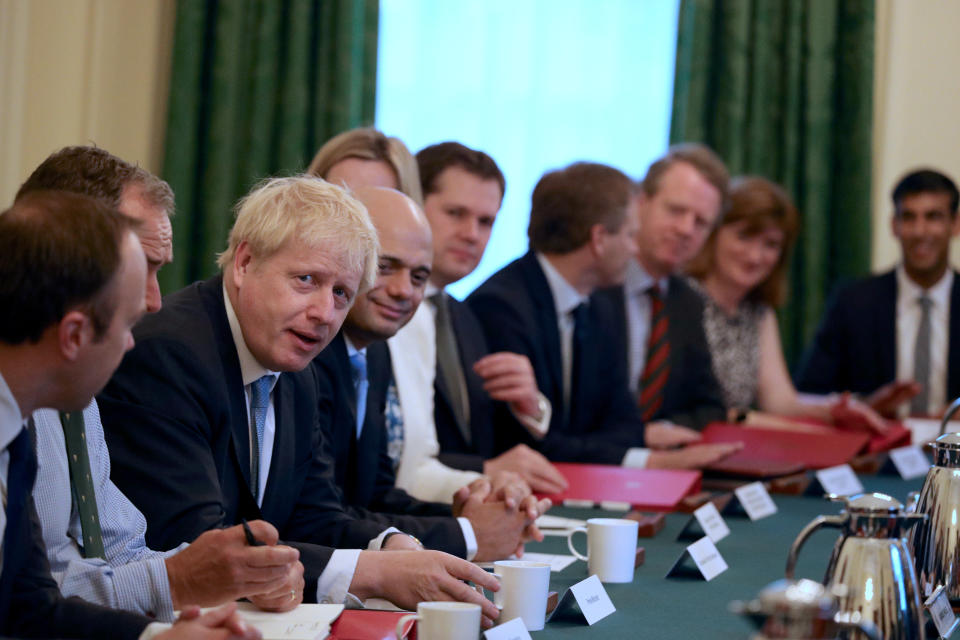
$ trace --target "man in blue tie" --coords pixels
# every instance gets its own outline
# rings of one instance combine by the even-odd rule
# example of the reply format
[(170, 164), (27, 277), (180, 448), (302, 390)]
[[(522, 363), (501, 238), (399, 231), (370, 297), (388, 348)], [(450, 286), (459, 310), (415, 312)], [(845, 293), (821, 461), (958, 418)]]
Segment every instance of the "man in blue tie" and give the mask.
[(5, 311), (0, 320), (0, 483), (5, 507), (0, 513), (0, 634), (33, 637), (131, 638), (202, 638), (210, 626), (226, 626), (232, 637), (253, 637), (229, 610), (176, 625), (173, 630), (161, 632), (146, 616), (109, 610), (76, 598), (63, 598), (51, 578), (30, 495), (37, 467), (29, 430), (22, 427), (34, 410), (45, 406), (73, 412), (85, 406), (116, 368), (124, 352), (133, 346), (132, 328), (144, 312), (146, 260), (131, 221), (99, 201), (81, 195), (59, 192), (38, 192), (24, 196), (0, 216), (0, 305)]

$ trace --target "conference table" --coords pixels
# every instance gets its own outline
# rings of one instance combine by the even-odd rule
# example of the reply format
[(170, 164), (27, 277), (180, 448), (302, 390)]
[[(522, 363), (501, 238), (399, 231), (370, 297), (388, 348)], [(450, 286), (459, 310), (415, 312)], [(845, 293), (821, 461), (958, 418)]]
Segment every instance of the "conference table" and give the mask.
[[(666, 574), (691, 541), (678, 541), (677, 536), (692, 516), (685, 513), (666, 514), (666, 526), (653, 538), (640, 538), (639, 545), (645, 547), (645, 563), (635, 570), (633, 583), (604, 585), (617, 611), (591, 626), (571, 620), (548, 621), (544, 630), (530, 633), (533, 638), (641, 638), (648, 640), (683, 638), (729, 640), (750, 638), (754, 630), (749, 621), (728, 611), (728, 604), (734, 600), (752, 599), (769, 583), (783, 577), (788, 551), (799, 530), (820, 514), (838, 514), (843, 506), (820, 497), (773, 494), (778, 513), (753, 522), (745, 516), (724, 516), (731, 533), (716, 545), (729, 568), (709, 582), (690, 578), (665, 578)], [(822, 581), (832, 547), (840, 533), (835, 529), (820, 529), (807, 541), (800, 553), (796, 576)], [(882, 492), (904, 502), (909, 491), (921, 489), (923, 477), (907, 481), (891, 475), (860, 475), (860, 479), (866, 491)], [(586, 562), (577, 561), (560, 572), (551, 573), (550, 588), (562, 595), (568, 587), (587, 577)], [(593, 509), (555, 507), (550, 514), (580, 519), (595, 517), (619, 517), (624, 513)], [(527, 544), (527, 551), (569, 555), (565, 537), (548, 536), (542, 543)], [(583, 552), (586, 546), (583, 534), (576, 534), (577, 549)]]

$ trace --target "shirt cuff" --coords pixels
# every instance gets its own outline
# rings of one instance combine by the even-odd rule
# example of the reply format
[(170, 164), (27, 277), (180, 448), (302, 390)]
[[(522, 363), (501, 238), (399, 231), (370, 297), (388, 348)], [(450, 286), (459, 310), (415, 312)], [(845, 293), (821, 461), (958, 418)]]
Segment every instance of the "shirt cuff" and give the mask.
[(538, 391), (539, 405), (542, 410), (540, 418), (518, 413), (514, 408), (512, 404), (509, 405), (512, 414), (527, 430), (532, 437), (539, 440), (546, 436), (548, 431), (552, 415), (552, 406), (550, 402), (542, 393)]
[(138, 640), (151, 640), (162, 633), (169, 630), (172, 626), (171, 624), (163, 623), (153, 622), (148, 624), (138, 638)]
[(326, 566), (318, 579), (317, 588), (317, 602), (321, 604), (343, 604), (347, 599), (349, 587), (353, 579), (361, 550), (353, 549), (349, 550), (334, 550)]
[(368, 550), (380, 550), (386, 537), (392, 533), (403, 533), (395, 527), (389, 527), (383, 531), (375, 538), (370, 540), (367, 547)]
[(461, 528), (466, 547), (466, 554), (465, 559), (471, 562), (476, 555), (478, 550), (478, 544), (472, 525), (468, 519), (464, 517), (458, 517), (457, 520)]
[(650, 450), (645, 448), (637, 448), (633, 447), (628, 449), (622, 461), (622, 466), (630, 468), (645, 468), (650, 454)]

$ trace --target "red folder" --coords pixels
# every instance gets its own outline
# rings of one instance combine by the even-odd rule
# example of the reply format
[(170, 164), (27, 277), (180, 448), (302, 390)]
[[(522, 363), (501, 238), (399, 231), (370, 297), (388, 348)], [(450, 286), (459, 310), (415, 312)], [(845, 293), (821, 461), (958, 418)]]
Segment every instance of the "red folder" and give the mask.
[(721, 461), (728, 466), (739, 460), (754, 462), (758, 460), (776, 463), (798, 463), (809, 469), (821, 469), (846, 463), (866, 448), (870, 439), (869, 433), (833, 430), (820, 433), (811, 433), (776, 429), (750, 428), (724, 423), (712, 423), (701, 433), (703, 442), (744, 442), (744, 449)]
[[(336, 640), (396, 640), (395, 629), (401, 617), (410, 613), (406, 611), (402, 612), (375, 610), (349, 609), (343, 611), (331, 627), (329, 638)], [(408, 632), (405, 638), (409, 640), (416, 640), (416, 628), (411, 620), (407, 626)]]
[(910, 445), (912, 438), (912, 434), (910, 430), (901, 423), (887, 423), (892, 425), (887, 432), (881, 435), (873, 435), (871, 438), (867, 448), (867, 453), (876, 453), (889, 450), (895, 448)]
[(674, 511), (684, 497), (700, 490), (701, 473), (697, 471), (635, 469), (609, 465), (581, 464), (577, 463), (555, 463), (556, 468), (567, 478), (569, 486), (563, 493), (547, 496), (557, 505), (566, 500), (622, 503), (643, 511)]

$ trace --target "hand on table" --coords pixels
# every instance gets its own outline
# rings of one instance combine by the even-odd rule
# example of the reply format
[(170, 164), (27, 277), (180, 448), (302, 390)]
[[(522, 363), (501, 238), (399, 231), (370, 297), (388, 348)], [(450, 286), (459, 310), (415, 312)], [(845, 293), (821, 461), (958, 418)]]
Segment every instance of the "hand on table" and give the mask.
[(669, 449), (697, 442), (701, 439), (700, 433), (694, 430), (674, 424), (665, 420), (646, 423), (644, 432), (645, 444), (648, 448), (657, 449)]
[(179, 618), (169, 630), (155, 636), (155, 640), (261, 640), (261, 635), (259, 631), (241, 620), (236, 612), (236, 606), (233, 602), (219, 608), (202, 614), (198, 606), (192, 605), (184, 608)]
[(664, 451), (652, 451), (647, 461), (647, 468), (654, 469), (700, 469), (723, 459), (742, 449), (744, 445), (740, 442), (724, 443), (696, 444), (679, 449)]
[(912, 381), (894, 381), (882, 386), (864, 400), (876, 413), (888, 418), (895, 418), (899, 407), (921, 392), (921, 384)]
[(843, 393), (840, 397), (830, 408), (830, 414), (836, 427), (847, 429), (866, 430), (876, 434), (884, 434), (890, 429), (890, 425), (873, 409), (868, 405), (854, 398), (848, 393)]
[(566, 489), (568, 484), (563, 475), (543, 455), (526, 445), (519, 444), (505, 452), (484, 462), (484, 473), (491, 476), (502, 471), (517, 473), (530, 487), (533, 491), (543, 494), (553, 494), (558, 493)]

